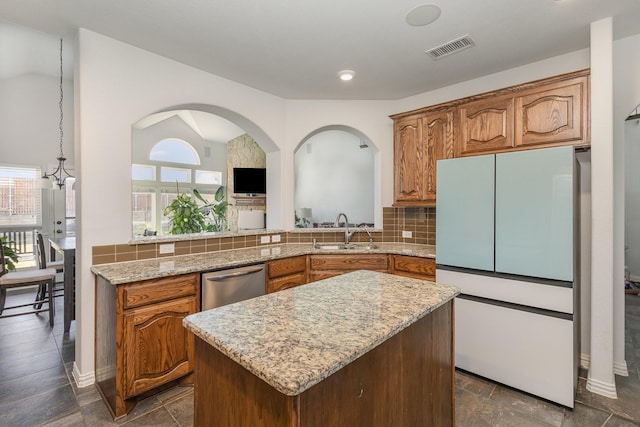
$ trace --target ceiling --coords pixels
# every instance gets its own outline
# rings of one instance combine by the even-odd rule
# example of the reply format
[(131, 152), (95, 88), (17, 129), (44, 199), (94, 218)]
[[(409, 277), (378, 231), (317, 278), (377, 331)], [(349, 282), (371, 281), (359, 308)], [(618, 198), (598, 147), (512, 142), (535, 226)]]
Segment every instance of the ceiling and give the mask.
[[(615, 40), (640, 33), (640, 0), (393, 0), (134, 0), (1, 0), (0, 19), (32, 28), (48, 34), (73, 39), (79, 26), (286, 99), (341, 99), (386, 100), (402, 98), (525, 64), (589, 47), (589, 23), (613, 16)], [(477, 45), (434, 62), (424, 51), (468, 34)], [(409, 26), (405, 19), (408, 12), (418, 5), (431, 3), (440, 7), (441, 15), (434, 23), (424, 26)], [(356, 70), (355, 78), (349, 82), (339, 81), (337, 72), (344, 69)]]

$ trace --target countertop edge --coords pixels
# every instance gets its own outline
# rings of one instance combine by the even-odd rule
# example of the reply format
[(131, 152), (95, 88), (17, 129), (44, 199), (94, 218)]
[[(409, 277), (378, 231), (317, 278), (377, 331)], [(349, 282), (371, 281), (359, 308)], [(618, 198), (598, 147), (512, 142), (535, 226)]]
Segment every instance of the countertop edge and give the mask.
[[(117, 285), (192, 273), (198, 273), (259, 263), (296, 256), (310, 255), (351, 254), (372, 254), (401, 255), (425, 258), (435, 258), (435, 245), (392, 243), (379, 243), (379, 248), (373, 249), (315, 249), (310, 243), (287, 243), (279, 245), (268, 245), (256, 247), (183, 255), (177, 255), (166, 257), (132, 261), (126, 261), (104, 264), (92, 265), (90, 269), (93, 274), (101, 277), (113, 285)], [(232, 260), (219, 258), (230, 257), (237, 254), (249, 254), (260, 251), (253, 256), (239, 256)], [(126, 275), (121, 272), (128, 269), (136, 271), (135, 275)]]

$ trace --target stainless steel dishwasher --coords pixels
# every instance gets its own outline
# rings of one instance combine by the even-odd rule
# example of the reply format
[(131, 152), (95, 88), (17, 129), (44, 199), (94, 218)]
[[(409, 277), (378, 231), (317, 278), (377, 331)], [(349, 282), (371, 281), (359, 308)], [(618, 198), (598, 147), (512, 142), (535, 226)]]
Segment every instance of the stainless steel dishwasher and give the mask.
[(265, 273), (264, 264), (257, 264), (244, 267), (215, 271), (202, 274), (201, 281), (202, 290), (201, 301), (202, 311), (225, 305), (260, 296), (265, 294)]

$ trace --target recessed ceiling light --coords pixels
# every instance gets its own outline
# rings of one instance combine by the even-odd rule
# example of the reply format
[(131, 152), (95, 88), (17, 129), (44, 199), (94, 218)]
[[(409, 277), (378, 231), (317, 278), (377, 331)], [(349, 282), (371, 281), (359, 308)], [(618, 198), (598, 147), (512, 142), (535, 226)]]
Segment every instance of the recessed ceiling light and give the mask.
[(417, 6), (410, 10), (406, 16), (406, 21), (409, 25), (416, 26), (422, 26), (427, 25), (432, 23), (438, 19), (441, 13), (441, 9), (437, 5), (429, 4), (426, 4)]
[(352, 80), (355, 74), (356, 73), (352, 70), (343, 70), (338, 73), (340, 79), (344, 81), (348, 81)]

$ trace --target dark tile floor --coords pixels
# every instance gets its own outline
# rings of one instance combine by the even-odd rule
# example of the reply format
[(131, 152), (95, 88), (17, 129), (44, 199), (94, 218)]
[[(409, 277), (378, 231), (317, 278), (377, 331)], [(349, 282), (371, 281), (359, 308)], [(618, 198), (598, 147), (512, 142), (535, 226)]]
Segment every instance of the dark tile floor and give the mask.
[[(189, 387), (176, 387), (140, 402), (128, 416), (114, 423), (94, 386), (77, 389), (71, 375), (74, 356), (75, 321), (69, 333), (62, 333), (62, 321), (57, 320), (54, 329), (49, 329), (47, 314), (0, 319), (0, 426), (171, 426), (193, 426), (193, 389)], [(574, 410), (570, 410), (464, 372), (456, 372), (456, 426), (569, 426), (574, 427), (607, 426), (640, 426), (640, 296), (626, 295), (626, 356), (630, 377), (616, 377), (619, 398), (615, 400), (592, 394), (585, 389), (586, 373), (582, 371)], [(21, 300), (30, 301), (34, 294), (11, 295), (12, 301)], [(62, 298), (56, 298), (57, 313), (62, 313)]]

